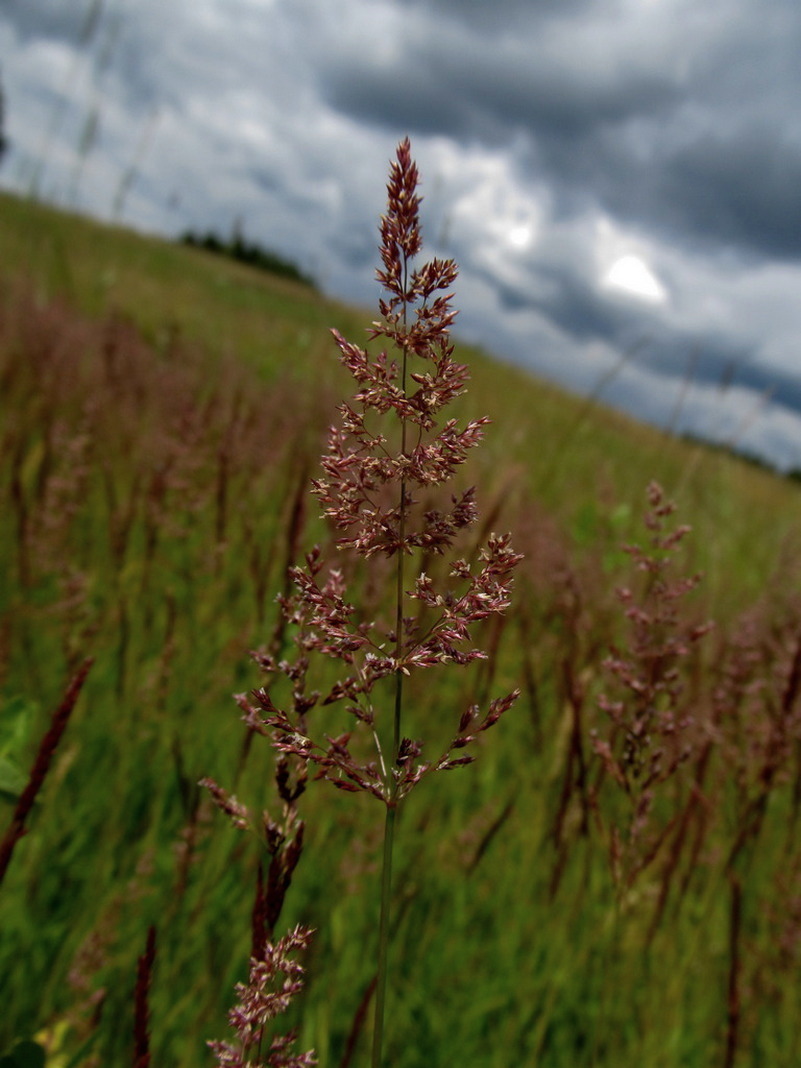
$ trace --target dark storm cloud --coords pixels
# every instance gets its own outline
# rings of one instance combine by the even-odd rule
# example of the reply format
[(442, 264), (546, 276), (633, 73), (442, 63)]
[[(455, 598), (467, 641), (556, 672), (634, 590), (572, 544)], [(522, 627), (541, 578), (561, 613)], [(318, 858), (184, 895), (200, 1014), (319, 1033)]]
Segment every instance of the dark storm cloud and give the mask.
[(674, 209), (668, 222), (674, 225), (682, 223), (687, 233), (709, 235), (732, 247), (750, 250), (765, 256), (796, 258), (801, 257), (801, 143), (791, 144), (784, 128), (774, 121), (723, 134), (715, 132), (676, 153), (657, 181), (657, 190)]
[(412, 132), (463, 135), (471, 130), (493, 130), (495, 139), (507, 138), (517, 130), (527, 131), (535, 140), (555, 138), (558, 145), (570, 141), (577, 148), (576, 138), (588, 137), (593, 130), (637, 116), (665, 112), (678, 93), (669, 74), (637, 63), (629, 72), (581, 61), (581, 57), (570, 56), (565, 42), (558, 41), (553, 52), (537, 42), (536, 33), (524, 40), (510, 32), (490, 40), (461, 24), (447, 35), (413, 24), (400, 30), (390, 51), (366, 52), (359, 47), (340, 49), (322, 56), (318, 75), (325, 98), (334, 107), (381, 126), (401, 124)]
[(498, 27), (511, 18), (517, 18), (523, 15), (540, 17), (549, 13), (572, 13), (590, 8), (596, 0), (495, 0), (491, 5), (484, 0), (402, 0), (402, 5), (412, 9), (426, 9), (433, 12), (445, 13), (460, 21), (484, 28)]
[[(700, 14), (680, 4), (673, 21), (661, 17), (655, 3), (650, 24), (643, 6), (640, 15), (641, 52), (621, 4), (611, 4), (606, 18), (598, 18), (599, 5), (531, 4), (482, 5), (436, 2), (409, 5), (430, 15), (430, 22), (401, 24), (390, 51), (338, 48), (324, 56), (318, 70), (322, 92), (331, 107), (383, 129), (404, 128), (415, 134), (481, 139), (491, 145), (521, 137), (532, 178), (544, 175), (567, 205), (592, 202), (635, 224), (646, 222), (691, 243), (792, 258), (801, 254), (801, 121), (797, 104), (801, 96), (801, 20), (789, 2), (767, 0), (759, 17), (754, 2), (700, 5)], [(452, 26), (449, 33), (441, 32), (444, 12)]]
[(445, 89), (426, 66), (413, 70), (410, 77), (402, 77), (403, 72), (397, 69), (364, 64), (360, 70), (352, 67), (332, 69), (321, 83), (325, 100), (329, 105), (351, 117), (383, 129), (406, 128), (414, 135), (437, 134), (447, 131), (450, 136), (465, 136), (473, 127), (476, 117), (460, 96), (457, 88)]
[[(637, 100), (637, 114), (653, 114), (668, 109), (675, 90), (659, 76), (640, 71), (628, 81), (598, 83), (570, 78), (569, 72), (540, 70), (530, 56), (517, 52), (507, 57), (487, 55), (481, 40), (469, 39), (444, 49), (435, 41), (424, 41), (416, 52), (377, 64), (357, 55), (351, 63), (331, 65), (320, 81), (327, 102), (336, 109), (385, 129), (402, 126), (414, 134), (440, 134), (452, 137), (478, 137), (491, 144), (507, 141), (519, 130), (526, 132), (556, 175), (563, 170), (562, 159), (570, 172), (592, 148), (593, 132), (632, 116), (632, 96)], [(580, 169), (573, 179), (589, 177)]]

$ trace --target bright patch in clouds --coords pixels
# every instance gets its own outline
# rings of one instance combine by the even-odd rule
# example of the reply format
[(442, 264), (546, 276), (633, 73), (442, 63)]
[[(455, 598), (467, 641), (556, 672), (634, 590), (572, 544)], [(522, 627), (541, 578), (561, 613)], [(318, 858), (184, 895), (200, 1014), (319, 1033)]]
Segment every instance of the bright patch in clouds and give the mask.
[(510, 244), (516, 248), (522, 249), (526, 247), (531, 243), (532, 237), (532, 228), (528, 225), (519, 225), (510, 230), (508, 234), (508, 240)]
[(645, 262), (639, 257), (633, 254), (626, 254), (617, 259), (608, 270), (603, 279), (604, 287), (620, 290), (641, 299), (655, 303), (664, 303), (667, 298), (666, 290)]
[(595, 224), (595, 259), (597, 276), (603, 289), (610, 290), (653, 304), (665, 304), (669, 293), (648, 264), (649, 254), (648, 243), (635, 234), (625, 232), (608, 217), (602, 216)]

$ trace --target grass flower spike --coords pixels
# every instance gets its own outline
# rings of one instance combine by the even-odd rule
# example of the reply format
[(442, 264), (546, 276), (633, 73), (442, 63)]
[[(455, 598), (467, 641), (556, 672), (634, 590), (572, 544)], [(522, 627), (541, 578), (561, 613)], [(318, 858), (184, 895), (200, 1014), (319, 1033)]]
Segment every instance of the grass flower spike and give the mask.
[[(296, 627), (297, 656), (291, 663), (263, 654), (259, 660), (272, 679), (282, 673), (290, 683), (291, 701), (274, 700), (272, 684), (255, 692), (257, 704), (246, 718), (251, 728), (269, 736), (277, 750), (317, 766), (319, 775), (343, 790), (366, 792), (386, 805), (372, 1064), (381, 1065), (395, 818), (399, 804), (428, 772), (451, 769), (473, 761), (464, 749), (501, 718), (518, 696), (517, 690), (495, 700), (483, 711), (475, 704), (455, 714), (450, 743), (429, 755), (424, 742), (403, 735), (404, 683), (412, 674), (443, 665), (466, 665), (487, 655), (471, 639), (475, 624), (509, 607), (512, 574), (521, 557), (511, 549), (509, 536), (492, 534), (471, 561), (456, 554), (456, 539), (478, 519), (474, 490), (468, 487), (441, 500), (442, 489), (481, 441), (487, 418), (466, 422), (442, 418), (442, 410), (465, 390), (469, 370), (454, 360), (449, 331), (455, 315), (449, 290), (458, 274), (454, 261), (435, 259), (417, 268), (412, 263), (422, 246), (419, 218), (418, 174), (408, 140), (403, 141), (390, 168), (387, 211), (381, 220), (380, 317), (368, 330), (371, 351), (333, 332), (342, 363), (355, 380), (356, 394), (339, 408), (340, 424), (331, 428), (321, 474), (312, 489), (335, 532), (336, 563), (316, 547), (292, 573), (294, 592), (280, 599), (287, 621)], [(347, 570), (355, 561), (370, 562), (394, 592), (388, 613), (370, 613), (348, 594)], [(330, 705), (344, 706), (354, 726), (333, 736), (316, 727), (311, 710)], [(316, 690), (308, 680), (312, 656), (341, 663), (335, 680)], [(449, 549), (455, 550), (442, 588), (426, 570)]]
[(207, 1043), (215, 1054), (220, 1068), (304, 1068), (318, 1064), (312, 1052), (297, 1055), (290, 1052), (297, 1035), (293, 1032), (273, 1038), (268, 1049), (264, 1049), (266, 1027), (273, 1018), (286, 1011), (292, 999), (302, 988), (303, 967), (292, 955), (306, 950), (312, 933), (305, 928), (297, 927), (275, 943), (266, 943), (261, 959), (251, 958), (248, 984), (238, 984), (236, 989), (241, 1001), (229, 1012), (229, 1021), (237, 1037), (237, 1044), (215, 1041)]
[[(392, 807), (428, 773), (471, 762), (461, 751), (481, 732), (494, 724), (516, 699), (516, 691), (493, 702), (484, 714), (473, 706), (459, 717), (450, 748), (426, 759), (422, 743), (401, 736), (402, 681), (413, 672), (443, 664), (467, 664), (486, 655), (470, 643), (472, 625), (509, 607), (511, 573), (520, 559), (507, 536), (491, 535), (475, 567), (462, 558), (451, 563), (448, 588), (438, 590), (425, 570), (407, 580), (410, 561), (442, 555), (477, 517), (473, 488), (452, 496), (446, 507), (422, 506), (423, 495), (447, 482), (482, 438), (487, 419), (477, 419), (460, 428), (456, 419), (441, 420), (441, 410), (464, 391), (469, 370), (454, 360), (449, 330), (455, 315), (448, 290), (458, 274), (453, 261), (435, 259), (415, 270), (411, 262), (421, 248), (417, 170), (407, 140), (399, 145), (388, 183), (388, 210), (381, 223), (381, 320), (372, 323), (369, 340), (389, 343), (375, 355), (334, 332), (342, 362), (355, 379), (357, 390), (351, 402), (340, 405), (341, 424), (331, 430), (321, 478), (314, 481), (313, 490), (337, 534), (336, 549), (369, 560), (378, 556), (394, 559), (394, 610), (387, 620), (365, 620), (347, 594), (343, 567), (327, 566), (319, 548), (308, 554), (305, 568), (294, 569), (295, 594), (284, 601), (284, 611), (299, 628), (299, 658), (277, 665), (292, 681), (293, 707), (280, 709), (266, 689), (256, 693), (263, 715), (254, 713), (250, 724), (264, 733), (273, 730), (276, 747), (313, 762), (340, 789), (366, 791)], [(343, 702), (356, 721), (374, 732), (375, 759), (366, 761), (350, 754), (350, 732), (322, 743), (307, 729), (311, 707)], [(341, 661), (346, 671), (326, 693), (307, 692), (305, 682), (310, 652)], [(378, 725), (378, 707), (386, 702), (385, 690), (376, 701), (376, 686), (384, 679), (394, 680), (394, 730), (389, 754)]]

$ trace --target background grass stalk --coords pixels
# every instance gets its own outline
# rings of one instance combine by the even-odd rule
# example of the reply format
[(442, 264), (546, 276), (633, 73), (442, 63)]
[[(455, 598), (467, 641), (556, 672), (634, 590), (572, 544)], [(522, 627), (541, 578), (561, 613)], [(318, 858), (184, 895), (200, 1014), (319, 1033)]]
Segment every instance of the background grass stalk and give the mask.
[(377, 976), (373, 1042), (371, 1064), (373, 1068), (380, 1068), (382, 1062), (386, 993), (388, 969), (392, 875), (392, 865), (397, 807), (397, 803), (391, 800), (386, 807), (384, 833), (378, 947)]
[(0, 884), (3, 881), (16, 845), (26, 833), (26, 822), (50, 768), (54, 755), (63, 735), (93, 662), (93, 658), (86, 658), (69, 684), (61, 702), (52, 715), (49, 728), (41, 740), (27, 783), (18, 800), (10, 823), (0, 843)]

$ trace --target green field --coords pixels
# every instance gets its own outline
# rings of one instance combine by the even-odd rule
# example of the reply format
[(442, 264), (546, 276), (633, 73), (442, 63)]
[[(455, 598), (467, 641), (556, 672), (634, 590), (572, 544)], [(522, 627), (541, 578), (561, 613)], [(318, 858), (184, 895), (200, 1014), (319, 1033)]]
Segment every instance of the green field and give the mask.
[[(391, 962), (387, 1062), (395, 1067), (790, 1066), (800, 1064), (801, 816), (801, 618), (798, 611), (801, 502), (798, 485), (721, 452), (682, 442), (553, 388), (479, 352), (458, 350), (473, 372), (470, 392), (456, 403), (460, 419), (488, 414), (493, 422), (468, 464), (482, 514), (475, 540), (510, 529), (522, 563), (511, 610), (484, 633), (491, 658), (477, 669), (445, 671), (411, 693), (410, 720), (431, 736), (467, 702), (519, 686), (523, 697), (485, 739), (475, 765), (422, 783), (403, 811), (397, 844), (395, 928)], [(43, 1044), (51, 1067), (132, 1064), (135, 971), (151, 923), (158, 929), (150, 1024), (153, 1064), (192, 1068), (214, 1062), (205, 1040), (225, 1037), (234, 984), (245, 979), (256, 871), (266, 854), (256, 837), (233, 830), (196, 783), (209, 774), (253, 808), (276, 810), (272, 749), (258, 737), (248, 749), (233, 695), (261, 684), (249, 652), (271, 642), (287, 565), (328, 535), (307, 492), (337, 406), (351, 391), (328, 328), (360, 343), (376, 312), (342, 308), (310, 289), (186, 247), (110, 228), (2, 195), (0, 221), (0, 835), (68, 679), (87, 655), (96, 661), (0, 891), (0, 1055), (23, 1038)], [(289, 1014), (324, 1067), (345, 1064), (348, 1039), (373, 973), (382, 821), (380, 806), (314, 781), (299, 803), (307, 838), (279, 926), (314, 926), (305, 993)], [(592, 747), (612, 729), (598, 698), (636, 700), (605, 662), (612, 648), (647, 676), (691, 748), (655, 794), (642, 872), (632, 871), (626, 840), (641, 783), (627, 796)], [(621, 546), (648, 543), (646, 487), (655, 479), (677, 506), (676, 521), (692, 528), (668, 559), (668, 593)], [(645, 636), (624, 614), (616, 589), (629, 586), (653, 619)], [(669, 641), (710, 618), (716, 628), (678, 655)], [(355, 1038), (354, 1065), (368, 1062), (369, 1016)], [(622, 876), (615, 880), (609, 859), (614, 827), (620, 831)], [(673, 597), (678, 576), (703, 573), (698, 588)]]

